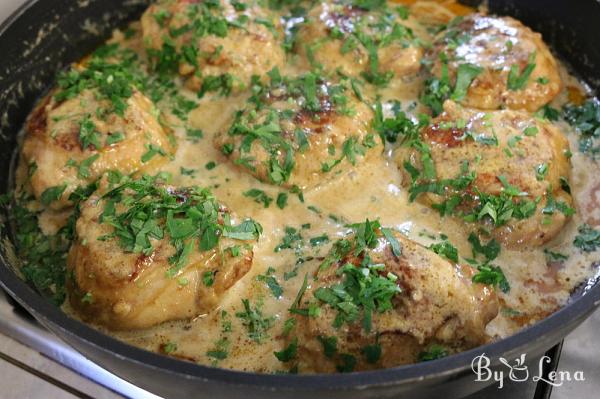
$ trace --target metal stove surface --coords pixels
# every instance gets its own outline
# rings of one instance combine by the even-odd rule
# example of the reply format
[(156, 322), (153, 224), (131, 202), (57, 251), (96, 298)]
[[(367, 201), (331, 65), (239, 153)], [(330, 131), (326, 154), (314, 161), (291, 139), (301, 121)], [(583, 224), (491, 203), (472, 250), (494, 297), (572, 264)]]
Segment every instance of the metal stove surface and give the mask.
[(161, 398), (127, 382), (102, 368), (89, 360), (48, 331), (35, 321), (35, 319), (19, 307), (14, 306), (12, 302), (8, 300), (7, 296), (0, 288), (0, 332), (21, 343), (39, 352), (49, 358), (80, 374), (93, 381), (128, 398), (153, 399)]

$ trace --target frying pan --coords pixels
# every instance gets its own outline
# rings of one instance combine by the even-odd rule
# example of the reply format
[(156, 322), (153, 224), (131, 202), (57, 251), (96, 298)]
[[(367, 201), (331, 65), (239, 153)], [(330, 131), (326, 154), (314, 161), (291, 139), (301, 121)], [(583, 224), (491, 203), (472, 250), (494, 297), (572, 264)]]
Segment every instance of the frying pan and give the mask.
[[(594, 278), (574, 291), (567, 305), (549, 317), (506, 339), (438, 360), (376, 371), (331, 375), (270, 375), (233, 371), (203, 366), (152, 353), (127, 345), (67, 316), (20, 279), (15, 272), (9, 248), (10, 232), (6, 225), (1, 224), (0, 281), (7, 292), (42, 324), (91, 360), (117, 375), (145, 389), (168, 398), (200, 397), (255, 398), (387, 398), (403, 396), (452, 398), (466, 395), (486, 387), (486, 382), (476, 382), (470, 365), (473, 357), (485, 353), (491, 360), (491, 370), (500, 369), (499, 357), (514, 359), (525, 353), (529, 359), (539, 356), (562, 339), (600, 305), (600, 283)], [(148, 0), (30, 0), (0, 26), (0, 193), (11, 189), (10, 165), (14, 160), (17, 144), (16, 137), (35, 102), (53, 82), (56, 71), (90, 52), (110, 35), (111, 30), (139, 17), (147, 5)], [(593, 40), (600, 36), (600, 4), (593, 0), (578, 1), (576, 6), (570, 0), (488, 0), (491, 13), (511, 15), (544, 34), (544, 38), (565, 61), (594, 89), (600, 88), (600, 48)], [(470, 6), (478, 2), (468, 1)]]

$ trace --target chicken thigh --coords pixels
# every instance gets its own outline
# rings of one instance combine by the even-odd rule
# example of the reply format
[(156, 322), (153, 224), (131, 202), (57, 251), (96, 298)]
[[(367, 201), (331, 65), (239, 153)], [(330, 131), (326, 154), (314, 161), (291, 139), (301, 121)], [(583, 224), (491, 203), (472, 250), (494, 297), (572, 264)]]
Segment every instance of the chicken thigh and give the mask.
[(460, 99), (463, 106), (489, 110), (504, 108), (534, 111), (553, 100), (562, 88), (557, 62), (539, 34), (510, 17), (497, 17), (478, 14), (456, 18), (446, 30), (439, 34), (427, 58), (432, 63), (431, 71), (435, 78), (443, 80), (445, 76), (457, 86), (470, 84), (465, 95), (454, 95), (454, 100)]
[(220, 299), (252, 267), (253, 245), (261, 231), (261, 226), (249, 219), (233, 224), (235, 216), (217, 202), (208, 190), (195, 187), (176, 188), (165, 184), (159, 178), (146, 177), (127, 181), (108, 188), (105, 194), (97, 193), (81, 204), (81, 214), (76, 224), (76, 238), (67, 257), (68, 289), (71, 306), (85, 319), (115, 330), (147, 328), (165, 321), (192, 318), (208, 312), (218, 306)]
[(539, 246), (556, 236), (574, 211), (568, 185), (570, 177), (569, 144), (560, 129), (548, 122), (537, 119), (524, 112), (507, 110), (487, 112), (464, 108), (448, 100), (444, 106), (444, 112), (420, 132), (420, 137), (411, 144), (400, 148), (397, 155), (399, 165), (412, 200), (416, 199), (437, 209), (442, 216), (455, 215), (465, 220), (468, 229), (491, 234), (509, 247), (518, 248)]
[(346, 81), (335, 84), (314, 73), (308, 73), (298, 77), (281, 76), (278, 70), (272, 70), (269, 85), (255, 82), (253, 95), (245, 108), (238, 113), (230, 129), (216, 136), (215, 145), (234, 163), (260, 180), (277, 185), (307, 187), (313, 186), (333, 175), (341, 169), (381, 154), (382, 148), (379, 138), (369, 130), (373, 114), (372, 109), (356, 98)]
[(274, 67), (283, 65), (285, 57), (281, 40), (283, 33), (276, 18), (252, 2), (237, 2), (225, 0), (162, 0), (151, 6), (144, 14), (141, 20), (145, 44), (149, 47), (149, 54), (159, 72), (174, 70), (186, 78), (189, 89), (203, 92), (218, 90), (223, 94), (245, 88), (253, 75), (263, 75)]
[(415, 362), (433, 347), (444, 352), (460, 351), (485, 343), (488, 339), (484, 328), (498, 313), (498, 304), (494, 289), (487, 285), (471, 283), (473, 268), (452, 263), (391, 229), (380, 228), (379, 222), (367, 222), (354, 225), (354, 233), (338, 241), (322, 263), (316, 276), (293, 311), (296, 315), (296, 326), (287, 339), (298, 344), (299, 369), (316, 372), (348, 371), (390, 367)]

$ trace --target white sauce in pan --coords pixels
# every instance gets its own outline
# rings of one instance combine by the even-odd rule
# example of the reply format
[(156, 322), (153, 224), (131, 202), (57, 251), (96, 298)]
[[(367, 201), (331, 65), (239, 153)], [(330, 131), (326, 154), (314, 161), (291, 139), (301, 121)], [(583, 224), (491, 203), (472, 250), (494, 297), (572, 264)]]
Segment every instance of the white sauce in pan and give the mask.
[[(203, 130), (204, 137), (191, 141), (182, 127), (174, 127), (178, 145), (174, 158), (159, 168), (173, 175), (173, 186), (191, 186), (210, 187), (217, 198), (238, 214), (258, 221), (265, 229), (254, 249), (254, 260), (251, 270), (224, 295), (218, 309), (190, 320), (168, 322), (145, 330), (133, 331), (106, 332), (124, 341), (149, 350), (164, 352), (167, 346), (169, 355), (204, 364), (214, 364), (220, 367), (261, 372), (287, 371), (290, 367), (273, 356), (273, 352), (282, 350), (287, 343), (281, 337), (284, 321), (289, 317), (288, 310), (301, 286), (305, 273), (314, 273), (319, 261), (308, 261), (296, 267), (297, 253), (289, 248), (275, 253), (274, 248), (281, 243), (287, 226), (298, 229), (304, 242), (298, 250), (305, 257), (325, 256), (333, 241), (349, 232), (343, 223), (378, 219), (382, 225), (396, 228), (410, 238), (426, 246), (438, 241), (443, 233), (463, 257), (470, 257), (471, 247), (461, 222), (450, 217), (441, 218), (438, 212), (418, 202), (410, 202), (391, 149), (386, 150), (386, 157), (376, 157), (354, 168), (344, 168), (332, 179), (304, 192), (304, 204), (290, 192), (287, 206), (281, 210), (273, 203), (267, 208), (241, 193), (257, 187), (273, 198), (286, 189), (261, 182), (228, 162), (212, 144), (213, 136), (231, 123), (233, 113), (243, 105), (247, 97), (244, 93), (223, 97), (216, 94), (209, 94), (199, 101), (199, 106), (189, 114), (188, 127)], [(598, 253), (583, 252), (572, 245), (578, 227), (586, 222), (592, 225), (600, 224), (600, 210), (596, 204), (600, 201), (599, 182), (600, 166), (578, 150), (577, 136), (568, 124), (561, 122), (560, 127), (568, 138), (573, 152), (570, 184), (577, 212), (556, 238), (542, 247), (521, 251), (504, 248), (494, 263), (501, 267), (512, 289), (506, 294), (498, 290), (501, 306), (500, 314), (486, 327), (491, 340), (496, 340), (511, 335), (520, 329), (545, 317), (565, 304), (573, 290), (594, 275), (593, 263), (598, 260)], [(242, 297), (261, 302), (263, 314), (275, 317), (274, 326), (267, 331), (270, 338), (259, 344), (251, 340), (236, 313), (242, 310)], [(398, 100), (406, 107), (418, 99), (424, 76), (398, 80), (381, 92), (382, 100)], [(274, 299), (265, 283), (257, 280), (257, 276), (265, 274), (272, 267), (283, 290), (282, 298)], [(113, 40), (144, 54), (138, 24), (133, 24), (138, 32), (134, 38), (125, 40), (122, 32), (116, 31)], [(560, 70), (565, 87), (584, 94), (585, 88), (561, 65)], [(568, 260), (558, 263), (548, 263), (544, 248), (567, 255)], [(223, 347), (223, 339), (227, 340), (228, 357), (218, 360), (207, 356), (207, 352)], [(45, 231), (55, 230), (56, 218), (48, 213), (39, 218)], [(565, 89), (552, 104), (558, 108), (568, 101), (568, 93)], [(309, 239), (327, 234), (329, 241), (321, 245), (312, 246)], [(166, 109), (161, 109), (169, 122), (177, 126), (181, 122)], [(197, 96), (178, 82), (181, 93), (193, 99)], [(181, 168), (194, 169), (193, 176), (182, 175)], [(283, 275), (296, 269), (297, 275), (286, 280)], [(431, 40), (424, 29), (414, 29), (422, 34), (424, 40)], [(424, 110), (418, 106), (408, 111), (414, 115)], [(210, 170), (204, 166), (215, 161), (216, 167)], [(448, 9), (461, 11), (461, 7), (451, 4)], [(63, 309), (76, 317), (69, 306), (65, 304)], [(293, 74), (295, 67), (291, 64), (285, 72)]]

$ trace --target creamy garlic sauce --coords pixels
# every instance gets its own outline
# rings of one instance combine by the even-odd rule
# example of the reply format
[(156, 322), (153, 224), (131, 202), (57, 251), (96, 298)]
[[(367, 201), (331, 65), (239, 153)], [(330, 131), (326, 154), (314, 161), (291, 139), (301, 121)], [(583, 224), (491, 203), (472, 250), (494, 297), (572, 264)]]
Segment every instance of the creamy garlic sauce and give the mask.
[[(393, 159), (393, 149), (389, 147), (384, 155), (350, 169), (346, 165), (317, 187), (304, 191), (304, 203), (294, 194), (290, 193), (287, 207), (281, 211), (274, 203), (268, 208), (241, 194), (252, 188), (261, 189), (274, 199), (284, 189), (260, 182), (225, 160), (212, 143), (214, 133), (229, 126), (234, 111), (243, 106), (245, 95), (225, 98), (216, 95), (207, 95), (189, 115), (189, 126), (204, 131), (204, 137), (195, 141), (188, 139), (183, 128), (175, 127), (178, 144), (177, 154), (160, 170), (172, 173), (174, 185), (210, 187), (217, 198), (231, 209), (239, 218), (251, 217), (263, 226), (264, 232), (254, 250), (254, 261), (251, 270), (223, 296), (221, 306), (212, 312), (191, 320), (171, 322), (143, 331), (106, 332), (126, 342), (153, 351), (159, 351), (168, 343), (176, 343), (176, 350), (169, 355), (204, 364), (214, 364), (220, 367), (263, 372), (286, 371), (286, 365), (275, 358), (272, 352), (283, 350), (284, 344), (281, 335), (284, 320), (289, 317), (288, 310), (301, 286), (305, 273), (311, 275), (336, 238), (349, 232), (343, 223), (379, 219), (382, 225), (396, 228), (417, 242), (428, 245), (439, 240), (440, 234), (445, 234), (463, 257), (470, 257), (471, 251), (462, 223), (450, 217), (440, 218), (439, 212), (416, 202), (409, 204), (407, 190), (401, 186), (401, 176)], [(511, 286), (510, 293), (499, 293), (503, 309), (487, 328), (492, 339), (499, 339), (510, 335), (527, 325), (543, 318), (566, 303), (572, 290), (590, 278), (595, 272), (591, 265), (598, 260), (598, 254), (578, 251), (572, 244), (578, 226), (585, 222), (595, 225), (600, 224), (600, 209), (596, 205), (600, 200), (599, 165), (577, 151), (577, 139), (567, 124), (560, 126), (570, 140), (573, 153), (571, 187), (578, 211), (558, 237), (544, 247), (568, 255), (568, 260), (559, 266), (548, 264), (542, 248), (522, 252), (509, 250), (503, 247), (500, 256), (493, 262), (502, 268)], [(276, 321), (268, 333), (270, 337), (260, 344), (249, 339), (245, 328), (235, 314), (242, 309), (242, 298), (250, 298), (263, 303), (262, 314), (276, 317)], [(419, 77), (411, 80), (398, 82), (381, 93), (383, 101), (399, 100), (406, 111), (415, 117), (421, 110), (416, 104), (423, 78)], [(286, 225), (298, 229), (305, 243), (299, 250), (304, 258), (316, 257), (296, 266), (297, 253), (291, 249), (273, 252), (284, 236)], [(283, 289), (283, 297), (275, 299), (265, 284), (257, 280), (257, 276), (265, 273), (271, 267), (275, 269), (275, 275)], [(229, 340), (228, 357), (219, 361), (209, 358), (205, 352), (215, 349), (222, 338)], [(113, 40), (136, 50), (143, 57), (141, 38), (124, 41), (122, 32), (115, 32)], [(563, 67), (561, 71), (565, 85), (583, 91), (584, 87)], [(311, 247), (310, 238), (328, 234), (329, 243)], [(50, 232), (53, 224), (51, 214), (40, 218)], [(177, 126), (182, 123), (162, 108), (169, 123)], [(182, 167), (196, 170), (193, 176), (183, 176), (180, 171)], [(555, 106), (559, 106), (567, 100), (566, 90), (556, 101)], [(195, 100), (195, 93), (187, 91), (180, 83), (181, 92)], [(210, 171), (204, 166), (211, 161), (218, 165)], [(284, 280), (284, 274), (295, 271), (296, 276)], [(64, 310), (77, 317), (65, 304)], [(427, 32), (421, 29), (420, 33), (427, 40)], [(286, 73), (293, 73), (295, 68), (291, 65)], [(139, 35), (139, 26), (134, 24)]]

